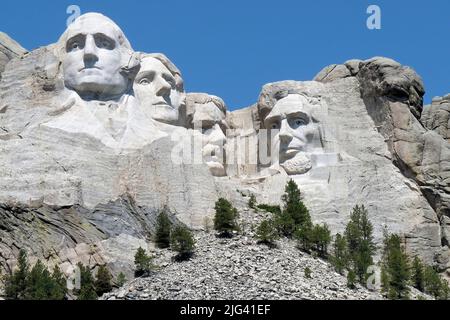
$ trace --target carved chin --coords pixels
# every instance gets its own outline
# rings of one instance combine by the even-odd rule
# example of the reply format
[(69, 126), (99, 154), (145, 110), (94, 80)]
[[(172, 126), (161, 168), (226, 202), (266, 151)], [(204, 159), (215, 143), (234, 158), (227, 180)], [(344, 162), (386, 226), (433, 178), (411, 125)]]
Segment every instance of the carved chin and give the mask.
[(294, 158), (287, 160), (280, 164), (289, 176), (290, 175), (306, 174), (312, 167), (310, 158), (303, 152), (297, 154)]
[(213, 176), (220, 177), (226, 176), (226, 172), (224, 167), (221, 163), (213, 161), (209, 161), (211, 162), (207, 162), (207, 164), (209, 168), (209, 170)]

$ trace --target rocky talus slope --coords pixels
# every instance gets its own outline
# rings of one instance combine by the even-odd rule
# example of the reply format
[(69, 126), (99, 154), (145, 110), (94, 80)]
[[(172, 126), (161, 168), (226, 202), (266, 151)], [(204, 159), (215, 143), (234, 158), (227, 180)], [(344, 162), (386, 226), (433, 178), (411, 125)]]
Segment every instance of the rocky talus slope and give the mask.
[[(190, 261), (182, 262), (176, 262), (172, 260), (174, 253), (168, 250), (158, 250), (155, 254), (155, 264), (160, 268), (148, 278), (139, 278), (130, 282), (123, 287), (111, 293), (104, 295), (101, 299), (110, 300), (122, 299), (129, 300), (152, 300), (217, 299), (236, 300), (243, 299), (248, 300), (271, 299), (295, 300), (308, 299), (349, 299), (353, 300), (376, 299), (381, 299), (380, 295), (361, 287), (353, 290), (346, 287), (346, 278), (335, 272), (332, 266), (327, 262), (304, 253), (297, 249), (294, 241), (280, 240), (276, 248), (270, 248), (265, 245), (258, 245), (255, 240), (245, 236), (236, 236), (231, 239), (224, 239), (218, 238), (212, 233), (196, 232), (197, 248), (195, 255)], [(311, 278), (307, 278), (304, 271), (307, 267), (311, 269)]]
[[(354, 290), (347, 288), (345, 277), (337, 273), (329, 262), (299, 251), (295, 240), (279, 239), (275, 248), (270, 248), (266, 245), (257, 243), (254, 231), (261, 220), (266, 217), (266, 214), (247, 209), (241, 214), (241, 232), (230, 239), (217, 237), (214, 231), (208, 232), (201, 231), (195, 232), (196, 246), (195, 254), (190, 261), (178, 262), (174, 261), (175, 252), (165, 249), (156, 249), (152, 253), (154, 257), (155, 271), (149, 277), (134, 279), (121, 288), (102, 296), (103, 300), (155, 300), (214, 299), (237, 300), (241, 299), (250, 300), (268, 299), (272, 300), (331, 299), (349, 299), (353, 300), (382, 299), (381, 295), (359, 286)], [(305, 268), (311, 269), (311, 278), (305, 277)]]

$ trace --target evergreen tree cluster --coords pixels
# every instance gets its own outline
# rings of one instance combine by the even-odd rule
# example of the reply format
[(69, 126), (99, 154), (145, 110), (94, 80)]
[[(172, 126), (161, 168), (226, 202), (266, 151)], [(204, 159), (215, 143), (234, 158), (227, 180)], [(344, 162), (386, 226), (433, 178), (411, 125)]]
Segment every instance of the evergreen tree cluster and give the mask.
[[(31, 269), (25, 250), (19, 250), (18, 267), (12, 274), (5, 276), (5, 294), (7, 299), (22, 300), (63, 300), (68, 298), (67, 280), (65, 278), (59, 267), (55, 266), (51, 273), (47, 268), (39, 259)], [(112, 277), (106, 266), (100, 266), (98, 270), (96, 278), (94, 278), (89, 267), (85, 267), (80, 263), (77, 264), (80, 272), (80, 287), (74, 290), (72, 294), (76, 295), (78, 300), (93, 300), (102, 295), (112, 290)]]
[(257, 208), (273, 213), (273, 218), (262, 221), (256, 231), (256, 237), (261, 243), (265, 243), (269, 245), (273, 245), (275, 240), (282, 236), (297, 239), (302, 250), (307, 251), (315, 251), (322, 257), (326, 257), (328, 253), (328, 247), (331, 241), (331, 234), (326, 224), (322, 225), (313, 225), (309, 211), (303, 202), (301, 197), (301, 193), (296, 183), (290, 179), (285, 188), (285, 192), (282, 198), (284, 206), (282, 210), (279, 206), (274, 206), (263, 204), (258, 205)]
[(67, 292), (66, 280), (58, 266), (56, 266), (51, 273), (44, 264), (39, 260), (36, 263), (30, 270), (26, 252), (22, 249), (19, 253), (18, 264), (18, 268), (11, 274), (5, 276), (5, 294), (7, 299), (22, 300), (64, 300)]
[(336, 234), (333, 245), (333, 253), (331, 259), (336, 271), (342, 274), (347, 273), (348, 286), (354, 288), (357, 282), (365, 286), (369, 274), (367, 273), (369, 266), (373, 265), (373, 257), (376, 249), (373, 238), (373, 227), (368, 217), (368, 212), (364, 206), (356, 205), (351, 212), (350, 219), (346, 226), (344, 234)]
[[(188, 228), (181, 225), (173, 226), (166, 209), (160, 212), (157, 218), (155, 241), (158, 248), (164, 249), (169, 247), (178, 253), (176, 257), (177, 260), (184, 260), (190, 258), (194, 251), (195, 245), (195, 241), (192, 234)], [(136, 269), (137, 273), (142, 275), (148, 273), (148, 271), (142, 271), (142, 269)], [(138, 252), (141, 256), (139, 260), (146, 261), (143, 259), (142, 252), (138, 250)]]
[(450, 299), (450, 291), (448, 283), (445, 279), (441, 277), (436, 269), (431, 266), (425, 265), (417, 256), (412, 259), (409, 258), (401, 242), (400, 236), (396, 234), (389, 234), (385, 231), (384, 240), (384, 244), (383, 257), (381, 263), (381, 274), (382, 292), (390, 299), (409, 299), (409, 286), (411, 285), (420, 291), (428, 294), (437, 299), (446, 300)]

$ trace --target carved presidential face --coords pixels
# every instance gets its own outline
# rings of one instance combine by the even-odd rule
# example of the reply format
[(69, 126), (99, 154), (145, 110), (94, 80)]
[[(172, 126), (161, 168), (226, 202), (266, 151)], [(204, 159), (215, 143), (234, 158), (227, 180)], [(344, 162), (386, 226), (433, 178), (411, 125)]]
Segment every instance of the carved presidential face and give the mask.
[(127, 90), (129, 83), (129, 79), (121, 73), (121, 68), (126, 65), (129, 58), (126, 54), (126, 50), (120, 45), (118, 28), (108, 19), (100, 15), (87, 15), (79, 18), (69, 27), (66, 33), (65, 53), (63, 59), (64, 78), (66, 87), (74, 90), (79, 93), (81, 97), (93, 98), (101, 100), (122, 94)]
[(199, 130), (203, 135), (202, 139), (203, 143), (202, 155), (208, 166), (211, 173), (215, 176), (225, 176), (226, 172), (224, 164), (225, 155), (224, 148), (227, 139), (225, 134), (226, 130), (224, 123), (225, 115), (214, 102), (210, 102), (203, 104), (194, 104), (195, 109), (192, 121), (195, 129)]
[(136, 96), (140, 101), (142, 107), (148, 111), (153, 119), (162, 122), (175, 125), (179, 124), (180, 119), (180, 107), (183, 101), (183, 93), (178, 91), (175, 78), (167, 67), (158, 59), (151, 57), (145, 57), (141, 62), (141, 68), (135, 79), (133, 88)]
[(289, 94), (288, 96), (278, 101), (264, 121), (267, 129), (274, 129), (279, 131), (272, 143), (272, 150), (279, 149), (279, 160), (280, 164), (288, 174), (301, 174), (305, 173), (311, 169), (311, 161), (308, 153), (315, 137), (319, 135), (317, 125), (313, 121), (311, 114), (311, 108), (307, 100), (304, 96), (296, 94)]

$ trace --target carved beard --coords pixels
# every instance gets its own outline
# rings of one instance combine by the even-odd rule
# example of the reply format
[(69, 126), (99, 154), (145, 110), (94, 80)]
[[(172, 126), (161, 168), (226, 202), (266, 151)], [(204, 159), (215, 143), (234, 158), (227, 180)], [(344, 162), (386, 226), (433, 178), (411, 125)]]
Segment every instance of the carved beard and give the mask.
[(295, 175), (307, 173), (312, 167), (310, 157), (304, 152), (299, 152), (296, 156), (281, 163), (279, 164), (281, 165), (288, 175)]

